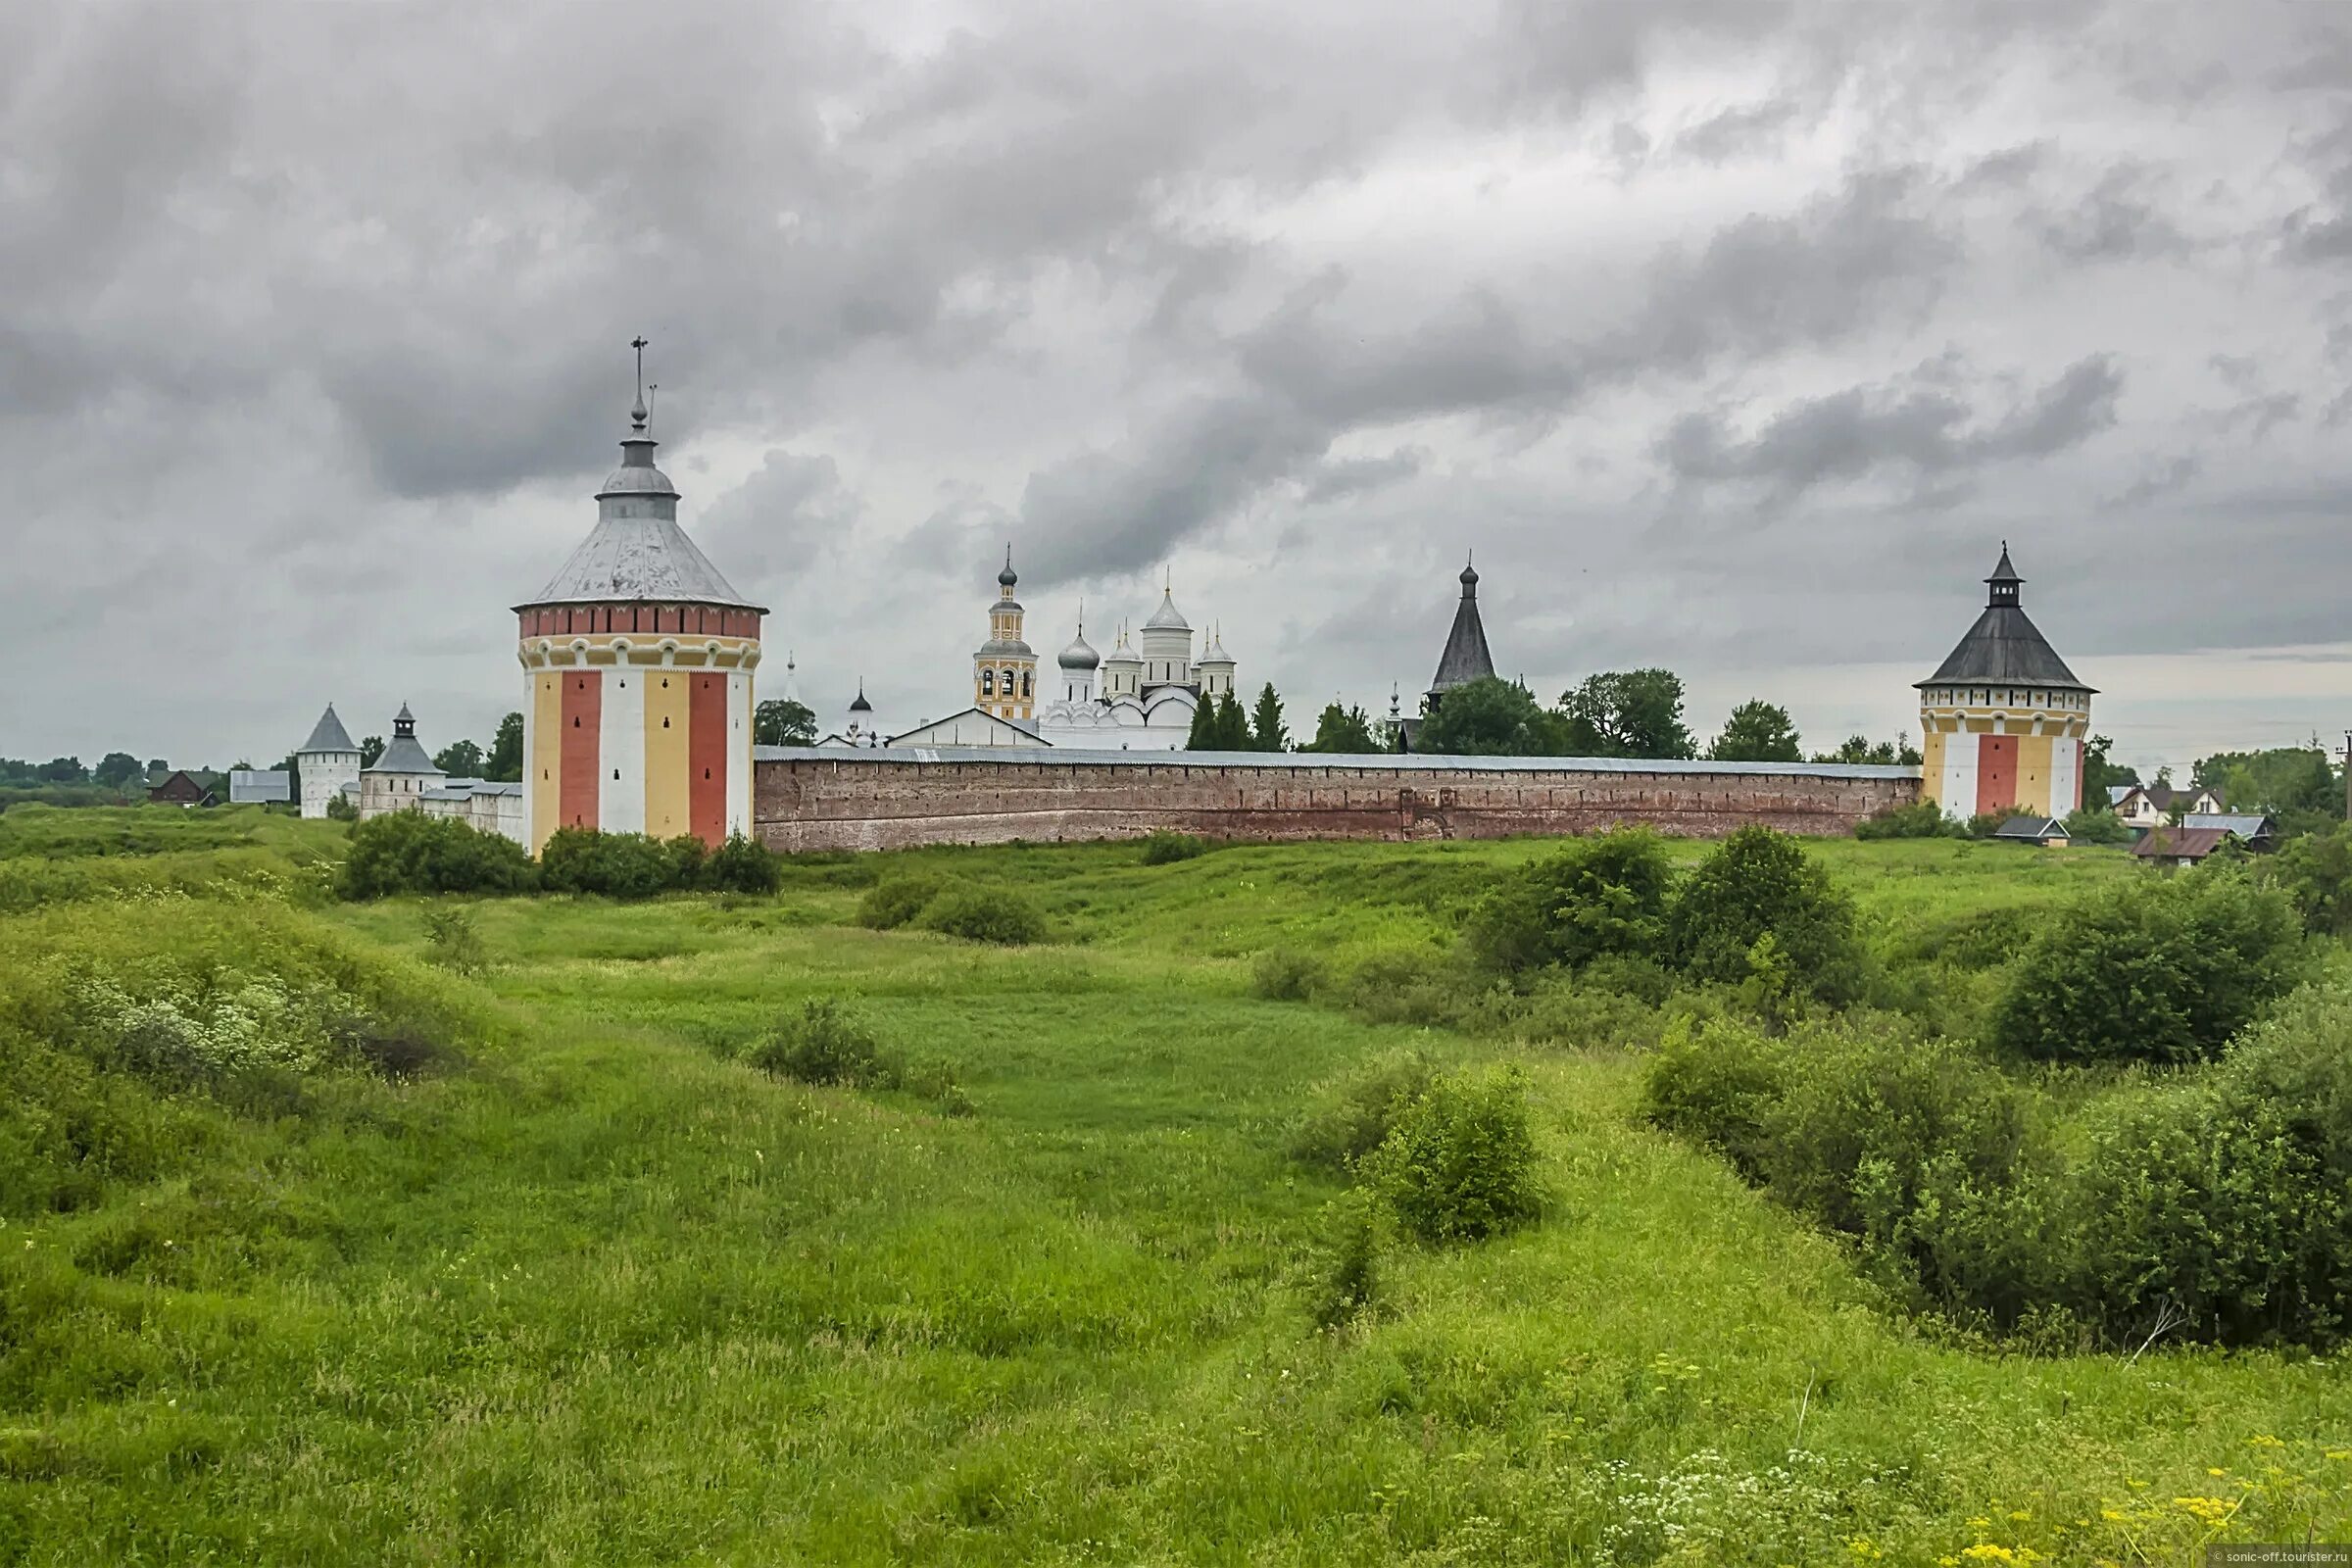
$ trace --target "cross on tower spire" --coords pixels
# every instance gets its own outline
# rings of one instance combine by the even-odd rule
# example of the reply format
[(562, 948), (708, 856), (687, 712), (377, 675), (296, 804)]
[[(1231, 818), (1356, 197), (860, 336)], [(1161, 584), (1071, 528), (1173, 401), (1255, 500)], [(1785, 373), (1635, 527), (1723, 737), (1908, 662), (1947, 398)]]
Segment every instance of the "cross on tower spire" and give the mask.
[(639, 432), (646, 431), (649, 417), (649, 411), (646, 403), (643, 368), (643, 351), (649, 341), (641, 334), (632, 340), (631, 344), (636, 356), (636, 370), (637, 392), (631, 411), (632, 428)]

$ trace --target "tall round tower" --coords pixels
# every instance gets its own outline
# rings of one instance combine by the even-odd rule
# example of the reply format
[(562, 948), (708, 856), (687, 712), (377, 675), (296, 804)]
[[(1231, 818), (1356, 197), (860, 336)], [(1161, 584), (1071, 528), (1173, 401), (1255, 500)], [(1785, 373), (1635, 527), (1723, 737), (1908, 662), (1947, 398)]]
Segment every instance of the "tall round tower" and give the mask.
[(1923, 728), (1923, 796), (1953, 817), (2012, 811), (2063, 816), (2082, 805), (2082, 748), (2093, 690), (2076, 677), (2022, 610), (2018, 576), (2005, 545), (1989, 585), (1988, 605), (1952, 653), (1929, 679), (1919, 683)]
[(973, 678), (974, 706), (1003, 719), (1030, 719), (1035, 710), (1036, 655), (1023, 638), (1024, 609), (1014, 596), (1017, 579), (1008, 543), (1004, 566), (999, 574), (1000, 596), (990, 609), (990, 636), (974, 653)]
[(1142, 687), (1146, 692), (1159, 686), (1194, 685), (1199, 678), (1193, 662), (1193, 628), (1172, 602), (1172, 583), (1163, 588), (1163, 602), (1145, 622), (1140, 635), (1140, 651), (1143, 663)]
[(524, 669), (524, 841), (535, 855), (558, 827), (578, 826), (670, 837), (691, 834), (711, 845), (752, 829), (754, 680), (764, 610), (737, 593), (678, 525), (678, 493), (657, 466), (642, 390), (633, 409), (621, 464), (598, 492), (599, 521), (541, 593), (514, 608), (519, 618), (519, 657)]

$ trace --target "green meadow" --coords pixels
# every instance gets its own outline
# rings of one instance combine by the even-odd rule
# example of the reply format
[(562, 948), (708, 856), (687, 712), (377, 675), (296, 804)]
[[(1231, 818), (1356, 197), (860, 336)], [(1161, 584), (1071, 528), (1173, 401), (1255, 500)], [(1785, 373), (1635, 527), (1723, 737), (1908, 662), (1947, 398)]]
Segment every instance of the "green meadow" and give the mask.
[[(1337, 1004), (1260, 1000), (1252, 966), (1270, 949), (1309, 952), (1338, 971), (1381, 954), (1443, 955), (1472, 902), (1543, 843), (1242, 847), (1150, 867), (1131, 844), (797, 858), (778, 896), (332, 902), (324, 890), (345, 830), (258, 813), (23, 809), (0, 814), (0, 1559), (32, 1563), (1754, 1563), (2200, 1562), (2205, 1543), (2352, 1536), (2352, 1395), (2341, 1354), (2150, 1346), (2138, 1354), (2036, 1355), (1896, 1310), (1838, 1243), (1639, 1118), (1639, 1048), (1368, 1021)], [(1294, 1132), (1335, 1080), (1397, 1047), (1526, 1073), (1547, 1198), (1542, 1221), (1471, 1247), (1392, 1249), (1377, 1310), (1327, 1331), (1311, 1315), (1346, 1181), (1292, 1157)], [(1808, 846), (1858, 898), (1875, 948), (1911, 953), (1994, 910), (2040, 910), (2133, 868), (2116, 853), (1920, 841)], [(809, 1088), (755, 1069), (742, 1053), (810, 1000), (832, 1000), (960, 1094)], [(1012, 950), (854, 922), (877, 875), (914, 866), (1024, 891), (1048, 913), (1053, 940)], [(167, 1005), (251, 1068), (170, 1088), (92, 1062), (79, 1041), (138, 1036)], [(346, 1027), (328, 1014), (366, 1013), (370, 1069), (272, 1044)], [(479, 947), (458, 956), (433, 921), (462, 906)]]

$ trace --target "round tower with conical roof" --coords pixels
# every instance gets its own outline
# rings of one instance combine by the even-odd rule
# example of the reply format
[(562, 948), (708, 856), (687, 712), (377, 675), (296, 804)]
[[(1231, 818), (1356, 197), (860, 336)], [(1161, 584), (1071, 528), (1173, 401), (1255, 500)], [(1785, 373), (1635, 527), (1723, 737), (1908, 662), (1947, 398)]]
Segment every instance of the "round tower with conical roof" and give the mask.
[(1200, 697), (1204, 702), (1227, 696), (1237, 696), (1237, 662), (1227, 652), (1221, 641), (1221, 626), (1213, 629), (1207, 645), (1195, 667)]
[(1032, 718), (1036, 701), (1036, 654), (1023, 638), (1024, 608), (1015, 597), (1017, 578), (1008, 542), (1004, 564), (998, 577), (999, 596), (990, 609), (990, 634), (973, 655), (973, 706), (1006, 721)]
[(1162, 686), (1193, 686), (1199, 680), (1193, 662), (1194, 631), (1172, 600), (1172, 581), (1163, 585), (1163, 601), (1143, 625), (1140, 636), (1140, 653), (1143, 663), (1142, 690), (1148, 692)]
[(515, 607), (524, 678), (524, 838), (534, 855), (557, 828), (572, 826), (671, 837), (692, 835), (714, 847), (731, 834), (752, 832), (754, 673), (760, 662), (763, 608), (739, 595), (677, 523), (679, 493), (656, 464), (642, 385), (642, 339), (638, 340), (641, 387), (618, 466), (596, 495), (600, 515), (594, 528), (541, 592)]
[(1923, 728), (1923, 798), (1936, 803), (1946, 815), (1961, 818), (1987, 813), (2030, 813), (2062, 817), (2082, 805), (2082, 760), (2092, 689), (2078, 679), (2022, 610), (2020, 578), (2005, 544), (1988, 585), (1987, 607), (1933, 676), (1919, 683)]
[(295, 754), (301, 788), (300, 814), (307, 819), (327, 817), (329, 803), (361, 783), (362, 756), (330, 703), (306, 742)]

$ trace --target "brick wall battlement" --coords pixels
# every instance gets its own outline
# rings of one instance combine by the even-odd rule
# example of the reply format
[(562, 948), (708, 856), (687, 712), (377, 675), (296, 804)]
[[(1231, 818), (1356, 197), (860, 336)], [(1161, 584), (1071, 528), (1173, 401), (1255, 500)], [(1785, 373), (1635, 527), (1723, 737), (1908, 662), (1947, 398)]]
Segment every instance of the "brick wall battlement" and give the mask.
[(756, 833), (776, 852), (896, 849), (921, 845), (1072, 841), (1137, 837), (1158, 829), (1253, 840), (1474, 838), (1589, 832), (1640, 822), (1674, 835), (1716, 837), (1754, 822), (1801, 834), (1842, 834), (1867, 815), (1920, 799), (1919, 769), (1861, 765), (1622, 761), (1617, 760), (1088, 752), (978, 748), (858, 752), (837, 749), (760, 748), (756, 751), (753, 811)]

